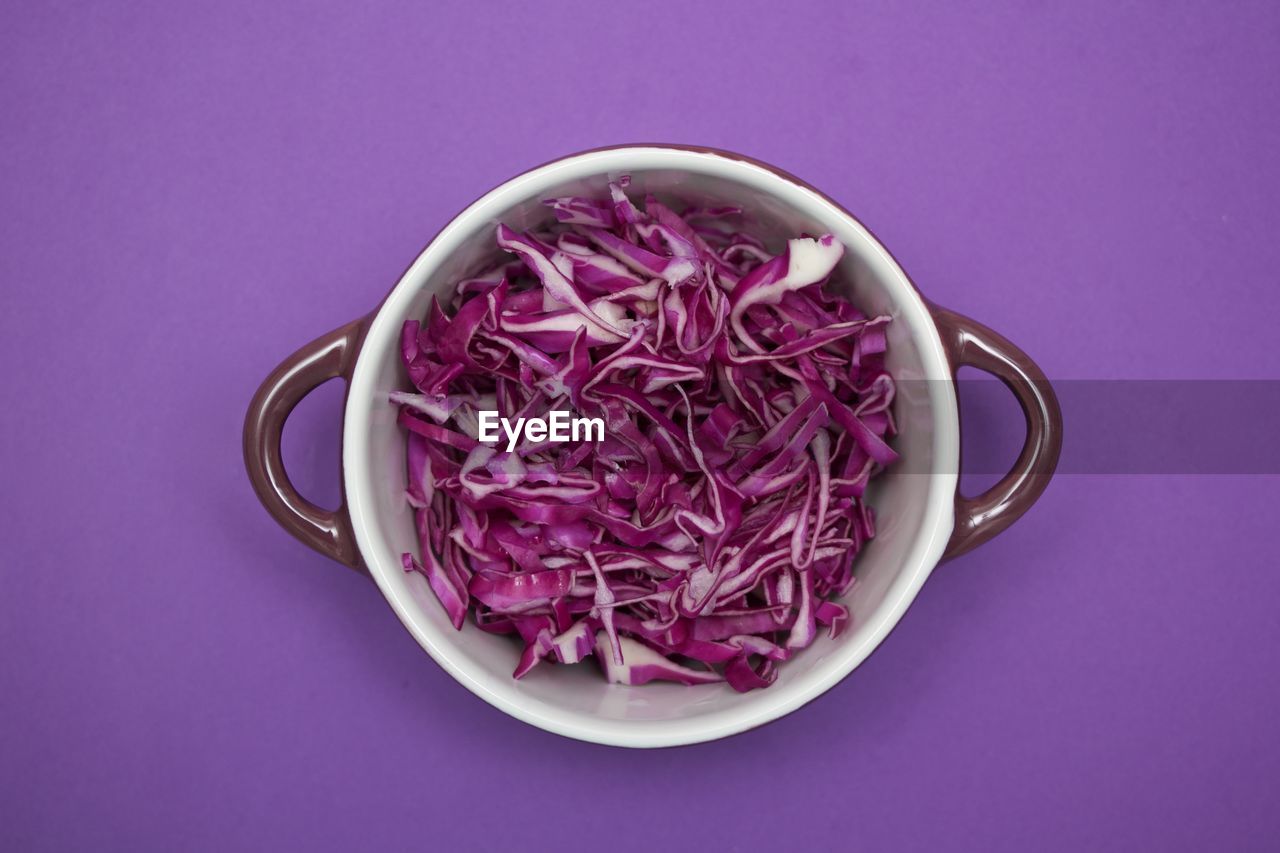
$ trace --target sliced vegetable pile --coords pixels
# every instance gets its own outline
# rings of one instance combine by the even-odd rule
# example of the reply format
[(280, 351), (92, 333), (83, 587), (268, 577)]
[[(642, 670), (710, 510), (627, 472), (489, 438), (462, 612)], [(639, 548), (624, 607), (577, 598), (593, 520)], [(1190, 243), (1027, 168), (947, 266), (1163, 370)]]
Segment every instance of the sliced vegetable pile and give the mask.
[[(728, 207), (673, 211), (650, 196), (641, 210), (628, 199), (626, 178), (610, 185), (610, 199), (558, 198), (547, 202), (559, 223), (535, 234), (498, 227), (497, 244), (513, 257), (476, 278), (461, 281), (446, 307), (433, 301), (424, 324), (409, 320), (402, 331), (402, 360), (418, 393), (392, 394), (408, 436), (408, 498), (415, 511), (423, 558), (403, 554), (405, 569), (423, 574), (458, 629), (470, 608), (481, 631), (518, 635), (525, 645), (514, 674), (519, 679), (544, 660), (574, 664), (593, 654), (609, 681), (632, 684), (664, 679), (690, 684), (725, 681), (741, 692), (771, 684), (778, 664), (813, 643), (820, 625), (837, 634), (848, 624), (848, 610), (832, 599), (851, 588), (853, 558), (874, 533), (873, 513), (862, 499), (870, 478), (897, 457), (890, 446), (894, 384), (884, 367), (886, 316), (869, 318), (822, 287), (844, 252), (833, 236), (791, 239), (782, 254), (771, 255), (760, 241), (727, 225), (740, 211)], [(543, 417), (555, 409), (605, 420), (604, 441), (560, 444), (525, 440), (512, 452), (477, 441), (479, 411), (498, 411), (504, 418)]]

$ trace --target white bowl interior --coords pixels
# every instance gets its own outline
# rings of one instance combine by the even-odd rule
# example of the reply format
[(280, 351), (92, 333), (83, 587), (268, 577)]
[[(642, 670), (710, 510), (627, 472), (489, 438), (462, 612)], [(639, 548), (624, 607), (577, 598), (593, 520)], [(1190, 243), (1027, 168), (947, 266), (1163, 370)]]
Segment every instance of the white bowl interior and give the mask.
[[(408, 270), (372, 322), (350, 386), (344, 424), (344, 473), (348, 504), (361, 551), (374, 578), (403, 622), (436, 661), (478, 695), (512, 715), (551, 731), (581, 739), (628, 746), (662, 746), (713, 739), (767, 722), (814, 698), (849, 673), (887, 635), (939, 559), (952, 528), (959, 441), (955, 396), (941, 342), (925, 305), (895, 261), (858, 222), (822, 196), (759, 165), (718, 154), (677, 149), (636, 147), (590, 152), (535, 169), (488, 193), (449, 224)], [(871, 497), (878, 519), (877, 538), (857, 557), (855, 586), (844, 600), (852, 615), (851, 628), (835, 641), (825, 636), (782, 666), (774, 686), (740, 695), (725, 685), (685, 686), (657, 683), (637, 687), (605, 684), (594, 664), (540, 666), (518, 683), (510, 677), (520, 651), (514, 639), (486, 634), (469, 624), (455, 632), (422, 576), (401, 569), (401, 552), (418, 552), (411, 511), (404, 499), (406, 444), (386, 395), (409, 386), (399, 360), (398, 335), (404, 320), (424, 317), (429, 298), (498, 257), (493, 232), (499, 220), (523, 229), (551, 218), (539, 199), (557, 195), (600, 195), (607, 181), (623, 174), (632, 176), (632, 192), (693, 202), (741, 205), (748, 213), (753, 233), (776, 236), (776, 249), (788, 235), (834, 233), (848, 248), (838, 276), (853, 302), (868, 313), (890, 313), (887, 363), (895, 378), (943, 380), (907, 383), (894, 406), (900, 433), (894, 444), (905, 459), (878, 480)]]

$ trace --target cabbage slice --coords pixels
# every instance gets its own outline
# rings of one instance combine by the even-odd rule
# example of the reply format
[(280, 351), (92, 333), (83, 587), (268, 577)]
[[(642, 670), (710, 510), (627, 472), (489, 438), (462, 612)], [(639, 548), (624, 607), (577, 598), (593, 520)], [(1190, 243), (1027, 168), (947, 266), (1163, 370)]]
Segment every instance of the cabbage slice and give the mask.
[[(408, 502), (415, 509), (420, 555), (404, 554), (404, 570), (423, 575), (454, 627), (461, 629), (469, 612), (478, 630), (517, 636), (523, 645), (514, 674), (521, 678), (541, 664), (572, 665), (593, 657), (607, 681), (633, 686), (661, 679), (689, 685), (722, 683), (742, 692), (773, 684), (782, 663), (814, 642), (823, 628), (834, 637), (849, 627), (850, 611), (836, 600), (854, 584), (853, 561), (874, 532), (874, 514), (864, 500), (867, 483), (894, 461), (893, 380), (884, 367), (886, 316), (869, 317), (826, 289), (845, 251), (832, 235), (793, 238), (775, 255), (755, 236), (740, 230), (741, 212), (733, 208), (676, 209), (650, 196), (642, 208), (630, 199), (625, 178), (611, 184), (608, 198), (565, 197), (546, 201), (557, 223), (525, 234), (500, 224), (494, 238), (507, 259), (457, 284), (454, 293), (403, 327), (400, 356), (414, 390), (390, 395), (407, 434)], [(478, 441), (479, 411), (495, 411), (512, 422), (561, 410), (605, 421), (605, 438), (587, 443), (520, 442), (511, 452)]]

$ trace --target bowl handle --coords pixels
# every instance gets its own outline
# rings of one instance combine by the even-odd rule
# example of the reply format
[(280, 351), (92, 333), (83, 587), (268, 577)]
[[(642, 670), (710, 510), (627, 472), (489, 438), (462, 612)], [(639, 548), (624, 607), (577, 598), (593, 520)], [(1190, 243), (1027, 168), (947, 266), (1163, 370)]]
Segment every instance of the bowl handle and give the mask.
[(938, 306), (930, 307), (952, 367), (953, 377), (961, 366), (971, 366), (992, 374), (1003, 382), (1014, 394), (1024, 414), (1027, 433), (1021, 452), (1011, 471), (983, 494), (971, 498), (960, 494), (958, 486), (955, 498), (955, 527), (942, 559), (958, 556), (989, 540), (1009, 527), (1031, 507), (1047, 487), (1059, 459), (1062, 441), (1062, 415), (1056, 395), (1040, 368), (1022, 350), (998, 333), (971, 319)]
[(285, 359), (262, 383), (249, 406), (243, 431), (243, 453), (250, 481), (263, 505), (276, 521), (299, 540), (319, 552), (358, 571), (365, 571), (355, 540), (345, 502), (332, 511), (317, 506), (300, 495), (285, 472), (281, 451), (281, 438), (285, 421), (300, 400), (325, 381), (340, 377), (349, 382), (366, 327), (365, 319), (361, 318), (316, 339)]

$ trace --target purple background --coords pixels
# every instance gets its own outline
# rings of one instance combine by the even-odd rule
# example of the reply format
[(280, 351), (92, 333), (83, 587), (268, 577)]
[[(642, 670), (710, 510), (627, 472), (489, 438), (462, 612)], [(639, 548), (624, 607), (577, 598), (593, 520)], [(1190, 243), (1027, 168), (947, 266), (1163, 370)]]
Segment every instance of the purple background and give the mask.
[[(882, 650), (826, 696), (773, 726), (715, 744), (643, 753), (570, 742), (509, 719), (456, 685), (412, 642), (371, 584), (290, 540), (258, 506), (242, 469), (238, 432), (252, 389), (294, 347), (374, 306), (431, 234), (478, 194), (524, 168), (582, 148), (632, 140), (686, 141), (740, 150), (808, 178), (864, 217), (933, 299), (999, 328), (1058, 378), (1280, 378), (1276, 330), (1280, 260), (1280, 5), (1192, 3), (983, 4), (965, 8), (833, 2), (775, 12), (779, 4), (460, 4), (218, 3), (5, 4), (0, 16), (0, 332), (4, 579), (0, 599), (0, 848), (218, 851), (239, 847), (653, 850), (1262, 848), (1277, 839), (1280, 771), (1275, 477), (1061, 477), (1027, 519), (989, 545), (940, 569)], [(333, 502), (340, 388), (327, 386), (305, 402), (287, 431), (289, 460), (303, 490)], [(1212, 435), (1186, 435), (1188, 455)]]

